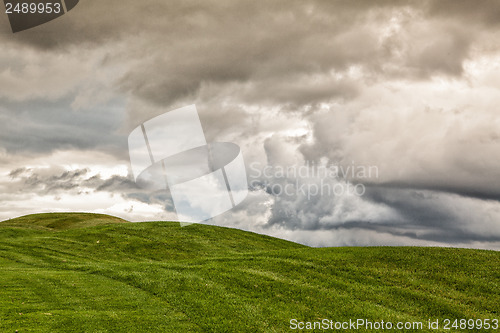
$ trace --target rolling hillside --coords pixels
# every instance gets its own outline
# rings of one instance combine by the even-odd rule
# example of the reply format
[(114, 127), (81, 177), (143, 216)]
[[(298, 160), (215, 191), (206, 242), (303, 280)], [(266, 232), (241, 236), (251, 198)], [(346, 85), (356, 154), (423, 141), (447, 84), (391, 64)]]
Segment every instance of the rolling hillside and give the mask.
[(94, 214), (54, 214), (30, 215), (0, 223), (0, 332), (142, 332), (289, 332), (291, 319), (302, 321), (320, 321), (325, 318), (336, 321), (347, 321), (361, 318), (374, 321), (409, 322), (424, 322), (424, 332), (429, 319), (500, 319), (500, 252), (459, 249), (390, 247), (382, 248), (312, 248), (270, 237), (233, 229), (197, 224), (181, 228), (178, 223), (162, 222), (132, 223), (110, 216)]

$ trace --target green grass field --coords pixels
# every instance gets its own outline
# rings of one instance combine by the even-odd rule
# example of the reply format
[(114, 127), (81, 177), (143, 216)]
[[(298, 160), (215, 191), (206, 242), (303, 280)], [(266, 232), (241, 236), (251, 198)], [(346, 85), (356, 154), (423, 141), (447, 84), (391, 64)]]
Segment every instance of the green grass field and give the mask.
[[(290, 320), (306, 321), (363, 319), (381, 322), (423, 322), (425, 332), (428, 319), (500, 319), (500, 252), (462, 249), (396, 247), (360, 248), (312, 248), (270, 237), (233, 229), (197, 224), (181, 228), (178, 223), (160, 222), (130, 223), (114, 217), (92, 214), (54, 214), (33, 215), (0, 222), (0, 332), (131, 332), (290, 332)], [(429, 331), (478, 331), (452, 328), (450, 323), (451, 330), (433, 330)]]

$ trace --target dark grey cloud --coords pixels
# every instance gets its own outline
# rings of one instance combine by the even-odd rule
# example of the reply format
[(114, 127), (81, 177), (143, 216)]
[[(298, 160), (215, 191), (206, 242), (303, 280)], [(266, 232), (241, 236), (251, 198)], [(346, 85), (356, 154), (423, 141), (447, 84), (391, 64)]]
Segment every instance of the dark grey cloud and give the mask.
[(47, 101), (39, 99), (25, 102), (12, 102), (2, 101), (0, 117), (0, 146), (4, 147), (9, 153), (17, 153), (46, 154), (56, 150), (98, 150), (110, 152), (119, 157), (126, 157), (127, 147), (127, 133), (121, 131), (124, 116), (122, 107), (113, 105), (115, 101), (112, 101), (106, 105), (102, 105), (76, 110), (70, 106), (72, 100), (64, 99), (56, 101)]
[[(102, 186), (106, 184), (112, 185), (116, 183), (117, 179), (103, 181), (99, 175), (90, 176), (90, 169), (81, 169), (70, 171), (65, 170), (62, 168), (55, 167), (47, 169), (33, 169), (24, 167), (10, 171), (9, 175), (12, 180), (12, 192), (21, 192), (39, 195), (58, 195), (64, 192), (80, 192), (86, 185), (97, 190)], [(121, 179), (121, 184), (125, 180)]]
[(105, 178), (99, 174), (95, 174), (91, 170), (87, 168), (68, 171), (61, 167), (39, 168), (28, 168), (24, 167), (10, 171), (9, 176), (11, 180), (9, 185), (11, 194), (28, 194), (31, 196), (53, 196), (57, 197), (74, 195), (78, 196), (101, 192), (110, 193), (108, 194), (120, 196), (126, 199), (131, 199), (148, 204), (157, 204), (165, 207), (166, 211), (173, 212), (174, 208), (171, 197), (167, 191), (156, 191), (152, 192), (147, 189), (140, 186), (130, 177), (114, 175), (108, 178)]
[[(216, 1), (201, 2), (195, 1), (168, 3), (157, 1), (142, 3), (130, 1), (88, 1), (80, 3), (76, 10), (48, 24), (9, 37), (9, 42), (13, 41), (52, 52), (66, 52), (74, 48), (94, 48), (124, 42), (128, 46), (117, 53), (111, 50), (103, 60), (104, 65), (132, 59), (134, 63), (120, 79), (118, 85), (122, 91), (166, 107), (183, 100), (196, 98), (205, 85), (220, 85), (249, 82), (250, 91), (242, 96), (245, 100), (262, 101), (270, 100), (280, 103), (296, 102), (306, 104), (352, 96), (355, 84), (324, 74), (345, 71), (351, 66), (360, 66), (373, 74), (370, 79), (382, 79), (386, 75), (425, 77), (439, 73), (455, 76), (462, 74), (462, 63), (467, 56), (478, 30), (459, 22), (425, 16), (427, 12), (440, 14), (441, 2), (401, 1), (272, 1), (265, 4), (251, 1), (226, 2)], [(387, 26), (395, 18), (399, 19), (400, 30), (387, 31)], [(314, 75), (324, 75), (316, 88), (311, 80)]]
[[(337, 232), (352, 230), (354, 239), (359, 234), (368, 233), (390, 235), (422, 242), (436, 242), (453, 246), (460, 244), (471, 244), (475, 242), (497, 244), (500, 240), (500, 227), (498, 223), (499, 211), (494, 208), (498, 203), (463, 197), (454, 194), (409, 188), (404, 189), (400, 188), (367, 187), (365, 194), (358, 198), (350, 196), (315, 192), (303, 193), (293, 180), (268, 180), (261, 183), (254, 183), (253, 191), (265, 191), (272, 198), (271, 215), (262, 230), (277, 228), (284, 230), (299, 231)], [(287, 183), (289, 187), (289, 196), (282, 190)], [(466, 213), (471, 209), (475, 212), (471, 215)], [(376, 242), (371, 245), (383, 244)]]
[[(497, 223), (497, 210), (486, 208), (487, 206), (494, 207), (496, 202), (471, 199), (454, 194), (433, 191), (419, 190), (411, 188), (404, 189), (374, 188), (368, 191), (366, 198), (395, 208), (405, 222), (403, 227), (410, 228), (417, 231), (414, 237), (420, 239), (445, 242), (451, 244), (479, 241), (486, 242), (498, 242), (500, 238), (500, 227)], [(467, 211), (471, 202), (477, 212), (481, 211), (480, 218), (469, 216)], [(466, 207), (461, 207), (460, 202), (464, 203)], [(391, 229), (384, 232), (392, 233)]]
[[(435, 74), (460, 75), (477, 31), (463, 26), (462, 22), (434, 19), (425, 12), (440, 13), (434, 2), (404, 1), (271, 1), (264, 5), (252, 1), (224, 2), (219, 1), (170, 3), (159, 1), (140, 3), (129, 1), (97, 1), (87, 0), (65, 16), (47, 24), (14, 35), (5, 33), (1, 37), (14, 46), (40, 49), (39, 53), (59, 57), (63, 61), (88, 50), (104, 49), (97, 66), (104, 68), (122, 63), (127, 68), (110, 83), (116, 91), (159, 106), (161, 110), (148, 112), (141, 104), (127, 109), (131, 129), (150, 117), (177, 106), (197, 101), (199, 105), (218, 105), (210, 108), (210, 120), (217, 124), (227, 122), (229, 114), (237, 126), (251, 122), (246, 112), (213, 111), (229, 98), (236, 104), (281, 106), (283, 110), (291, 108), (304, 112), (306, 107), (326, 102), (351, 100), (358, 96), (363, 81), (376, 82), (392, 76), (421, 79)], [(64, 125), (50, 132), (55, 141), (66, 139), (79, 148), (92, 146), (90, 137), (76, 136), (73, 140), (66, 135), (76, 128)], [(345, 74), (354, 67), (365, 73), (356, 79)], [(101, 133), (109, 132), (110, 128), (103, 129), (100, 120), (94, 127)], [(81, 66), (88, 59), (83, 58), (70, 65), (74, 67)], [(387, 27), (394, 18), (399, 28), (391, 30)], [(36, 141), (25, 144), (37, 148)], [(92, 119), (96, 119), (98, 112), (92, 111)], [(26, 73), (26, 81), (33, 78)], [(9, 58), (9, 69), (14, 60)], [(51, 117), (44, 117), (52, 123)], [(120, 125), (120, 119), (114, 119)]]
[(476, 24), (490, 26), (498, 25), (500, 21), (500, 2), (493, 0), (481, 0), (472, 2), (465, 0), (444, 0), (440, 1), (428, 1), (428, 13), (431, 15), (435, 15), (441, 19), (445, 19), (449, 18), (456, 19), (467, 25), (472, 25)]
[(444, 193), (455, 194), (460, 196), (474, 198), (482, 200), (500, 201), (500, 191), (497, 187), (485, 188), (479, 188), (476, 186), (472, 186), (468, 187), (450, 183), (446, 184), (438, 184), (430, 182), (425, 184), (420, 183), (400, 182), (388, 182), (390, 183), (374, 184), (367, 183), (366, 186), (382, 189), (392, 190), (401, 189), (409, 189), (440, 192)]

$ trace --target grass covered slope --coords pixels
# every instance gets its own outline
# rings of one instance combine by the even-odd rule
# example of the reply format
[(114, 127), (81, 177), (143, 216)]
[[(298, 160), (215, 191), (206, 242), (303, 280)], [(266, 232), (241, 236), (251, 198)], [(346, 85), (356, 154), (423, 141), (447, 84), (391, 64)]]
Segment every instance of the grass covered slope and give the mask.
[(114, 223), (116, 218), (99, 215), (57, 214), (28, 217), (0, 223), (0, 332), (7, 332), (167, 332), (290, 332), (290, 319), (295, 318), (301, 321), (318, 321), (324, 318), (339, 321), (362, 318), (374, 321), (421, 321), (427, 323), (427, 319), (475, 319), (500, 318), (500, 253), (490, 251), (432, 248), (312, 248), (270, 237), (232, 229), (197, 224), (181, 228), (178, 223), (159, 222), (137, 223)]
[(61, 230), (86, 227), (119, 223), (126, 223), (127, 221), (120, 218), (102, 214), (84, 213), (44, 213), (40, 214), (32, 214), (1, 222), (3, 227), (9, 226), (16, 227), (38, 229), (44, 229)]

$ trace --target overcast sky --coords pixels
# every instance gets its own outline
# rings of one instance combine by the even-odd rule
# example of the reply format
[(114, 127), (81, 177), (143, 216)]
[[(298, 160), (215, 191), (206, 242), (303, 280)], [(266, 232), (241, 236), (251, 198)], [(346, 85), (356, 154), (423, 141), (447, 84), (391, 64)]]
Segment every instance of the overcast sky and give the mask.
[[(0, 20), (0, 220), (36, 212), (83, 211), (112, 214), (133, 221), (174, 219), (171, 200), (137, 187), (130, 172), (127, 138), (131, 130), (150, 118), (182, 106), (196, 104), (207, 140), (234, 142), (242, 148), (251, 189), (246, 201), (208, 223), (255, 231), (315, 246), (422, 245), (500, 249), (500, 18), (500, 2), (495, 0), (377, 1), (175, 1), (83, 0), (65, 16), (32, 29), (14, 34), (4, 13)], [(369, 167), (377, 173), (349, 175), (346, 180), (333, 177), (305, 177), (275, 172), (280, 168), (306, 166), (362, 170)], [(312, 185), (326, 188), (337, 184), (358, 186), (364, 194), (314, 193)], [(278, 188), (289, 188), (289, 193), (279, 193)]]

